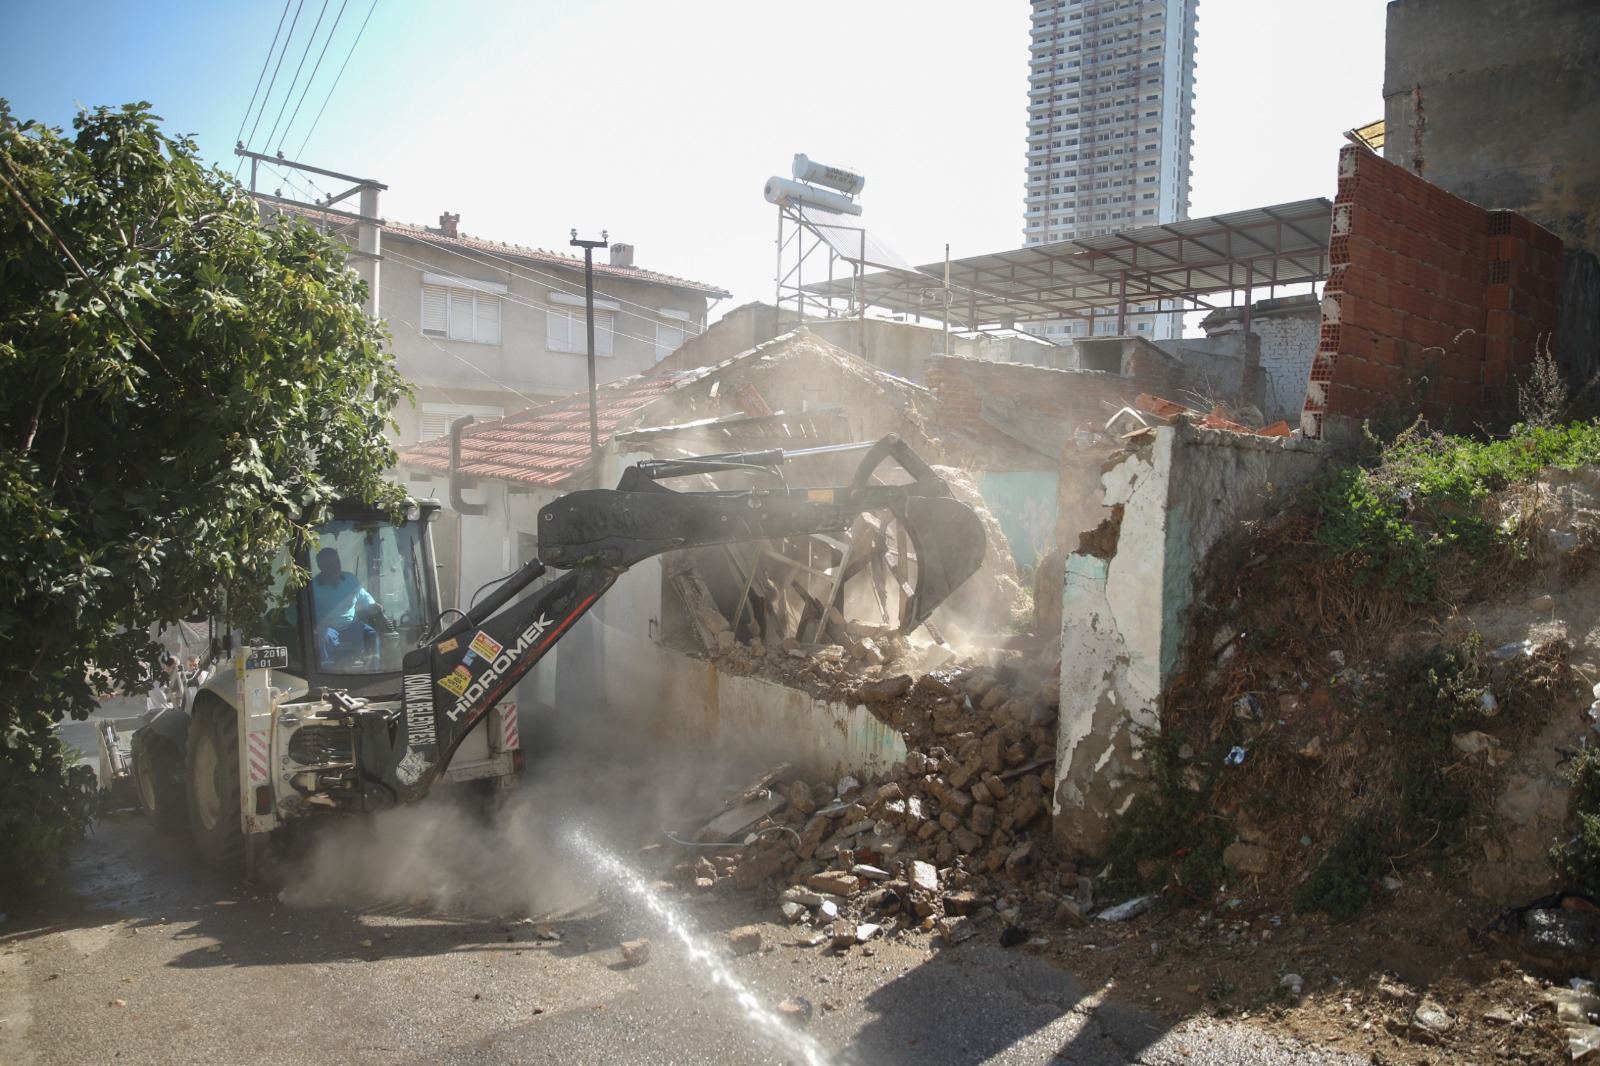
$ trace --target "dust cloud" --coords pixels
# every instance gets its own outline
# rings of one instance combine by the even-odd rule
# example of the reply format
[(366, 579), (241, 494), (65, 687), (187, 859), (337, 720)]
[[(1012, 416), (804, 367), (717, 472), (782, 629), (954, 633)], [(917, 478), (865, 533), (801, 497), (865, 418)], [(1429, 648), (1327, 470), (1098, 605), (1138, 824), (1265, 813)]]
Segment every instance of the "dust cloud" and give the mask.
[(527, 765), (518, 787), (495, 796), (485, 782), (444, 784), (417, 805), (368, 816), (307, 820), (283, 852), (278, 865), (284, 901), (292, 906), (388, 905), (461, 916), (524, 915), (541, 918), (572, 917), (598, 909), (603, 886), (597, 883), (594, 864), (574, 850), (579, 836), (601, 843), (617, 854), (637, 856), (668, 841), (666, 832), (691, 833), (751, 771), (703, 752), (667, 744), (634, 728), (659, 694), (638, 692), (631, 708), (604, 707), (597, 698), (576, 689), (565, 696), (563, 712), (527, 708), (520, 718)]

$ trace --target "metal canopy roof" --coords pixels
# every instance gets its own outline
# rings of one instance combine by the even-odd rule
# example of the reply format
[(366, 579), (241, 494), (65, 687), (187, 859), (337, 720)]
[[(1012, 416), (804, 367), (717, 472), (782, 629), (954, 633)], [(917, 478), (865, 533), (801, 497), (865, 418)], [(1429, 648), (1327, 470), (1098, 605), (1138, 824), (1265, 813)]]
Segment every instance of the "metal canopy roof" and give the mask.
[[(1197, 310), (1211, 307), (1199, 296), (1321, 280), (1327, 276), (1332, 204), (1325, 197), (954, 260), (950, 263), (951, 323), (974, 329), (999, 323), (1058, 317), (1091, 317), (1126, 312), (1129, 305), (1167, 301), (1166, 309)], [(806, 293), (820, 297), (864, 299), (865, 304), (912, 315), (942, 317), (943, 262), (922, 266), (915, 272), (890, 270), (804, 286)]]

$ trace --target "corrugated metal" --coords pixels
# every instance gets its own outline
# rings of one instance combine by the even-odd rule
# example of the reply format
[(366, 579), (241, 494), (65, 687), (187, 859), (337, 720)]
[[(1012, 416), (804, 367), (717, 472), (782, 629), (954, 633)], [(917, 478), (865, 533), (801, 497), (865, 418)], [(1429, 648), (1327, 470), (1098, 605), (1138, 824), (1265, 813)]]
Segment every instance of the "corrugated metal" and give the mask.
[[(1006, 319), (1026, 320), (1115, 308), (1123, 300), (1129, 304), (1320, 280), (1327, 275), (1332, 203), (1323, 197), (1301, 201), (954, 260), (951, 264), (952, 319), (974, 329)], [(911, 314), (928, 314), (923, 292), (929, 283), (942, 284), (943, 263), (922, 265), (914, 276), (893, 270), (867, 275), (861, 282), (868, 305)], [(855, 286), (854, 278), (804, 286), (807, 291), (822, 296), (848, 298)]]

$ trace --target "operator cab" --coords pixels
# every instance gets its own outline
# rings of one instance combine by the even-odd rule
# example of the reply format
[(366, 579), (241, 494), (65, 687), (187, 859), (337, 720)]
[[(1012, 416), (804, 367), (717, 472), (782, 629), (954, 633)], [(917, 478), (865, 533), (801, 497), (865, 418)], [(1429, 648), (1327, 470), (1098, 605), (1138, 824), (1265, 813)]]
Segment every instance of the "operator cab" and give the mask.
[(417, 647), (432, 629), (438, 616), (438, 589), (428, 525), (439, 516), (440, 502), (428, 500), (409, 503), (403, 522), (393, 522), (387, 513), (347, 503), (334, 504), (329, 520), (317, 527), (315, 545), (306, 537), (292, 547), (296, 567), (309, 572), (309, 579), (297, 589), (288, 589), (289, 567), (281, 567), (275, 577), (269, 639), (288, 648), (288, 672), (305, 679), (312, 691), (325, 687), (365, 693), (399, 686), (382, 684), (397, 680), (405, 651)]

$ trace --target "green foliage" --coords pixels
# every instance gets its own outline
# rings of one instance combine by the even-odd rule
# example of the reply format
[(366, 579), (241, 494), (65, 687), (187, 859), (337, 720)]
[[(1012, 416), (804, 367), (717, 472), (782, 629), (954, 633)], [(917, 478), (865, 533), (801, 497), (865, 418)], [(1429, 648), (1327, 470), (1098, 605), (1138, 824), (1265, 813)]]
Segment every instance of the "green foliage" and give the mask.
[(71, 765), (77, 756), (64, 748), (49, 722), (11, 723), (0, 737), (0, 856), (15, 873), (0, 880), (0, 901), (20, 899), (53, 883), (63, 849), (83, 836), (97, 808), (92, 771), (87, 767)]
[[(1466, 783), (1448, 773), (1459, 757), (1451, 738), (1481, 714), (1479, 700), (1489, 688), (1489, 674), (1479, 655), (1479, 640), (1475, 637), (1454, 648), (1436, 647), (1400, 659), (1389, 677), (1374, 686), (1361, 711), (1380, 730), (1392, 772), (1385, 801), (1371, 803), (1365, 813), (1347, 824), (1295, 900), (1302, 910), (1324, 910), (1339, 920), (1351, 916), (1371, 899), (1374, 883), (1399, 859), (1427, 854), (1437, 857), (1459, 837), (1472, 803)], [(1378, 794), (1380, 782), (1368, 782)]]
[(1145, 734), (1141, 739), (1151, 772), (1146, 787), (1138, 794), (1117, 823), (1107, 850), (1108, 866), (1106, 885), (1112, 895), (1131, 895), (1154, 888), (1175, 887), (1197, 899), (1211, 893), (1226, 875), (1221, 853), (1232, 838), (1231, 822), (1217, 814), (1208, 803), (1212, 784), (1202, 775), (1202, 766), (1215, 767), (1218, 759), (1183, 759), (1184, 737), (1176, 733), (1167, 735)]
[(383, 433), (405, 386), (382, 347), (382, 329), (361, 313), (365, 289), (334, 246), (304, 223), (262, 222), (251, 200), (228, 176), (200, 165), (191, 141), (164, 135), (144, 104), (80, 113), (74, 135), (17, 120), (0, 100), (0, 725), (9, 741), (0, 751), (6, 781), (37, 772), (68, 787), (78, 782), (47, 755), (51, 722), (92, 710), (96, 688), (138, 687), (154, 654), (147, 633), (225, 595), (236, 612), (257, 610), (274, 555), (299, 519), (339, 496), (393, 504), (399, 493), (382, 477), (394, 454)]
[(1303, 911), (1324, 911), (1337, 920), (1349, 918), (1371, 901), (1377, 881), (1387, 869), (1390, 842), (1370, 818), (1359, 818), (1348, 824), (1296, 897), (1296, 906)]
[(1567, 772), (1567, 777), (1572, 786), (1570, 807), (1578, 828), (1577, 836), (1551, 848), (1549, 858), (1556, 871), (1573, 887), (1592, 895), (1600, 895), (1600, 749), (1586, 747), (1573, 760)]
[(1469, 559), (1482, 559), (1492, 547), (1515, 546), (1516, 530), (1504, 528), (1484, 512), (1488, 496), (1549, 466), (1568, 468), (1600, 460), (1600, 421), (1547, 426), (1519, 425), (1507, 439), (1486, 442), (1409, 430), (1384, 449), (1374, 465), (1361, 467), (1327, 466), (1309, 485), (1302, 499), (1318, 519), (1317, 541), (1327, 553), (1357, 559), (1357, 584), (1375, 581), (1385, 589), (1400, 589), (1411, 603), (1424, 601), (1433, 590), (1439, 553), (1458, 549)]

